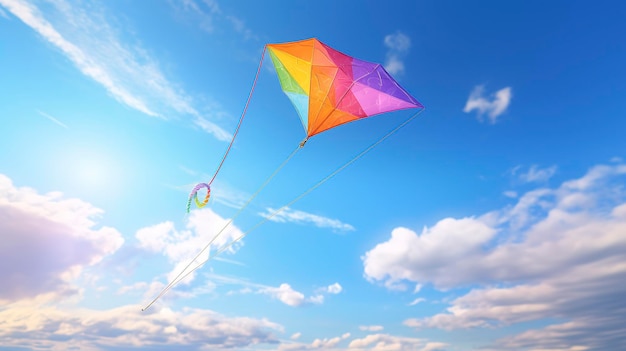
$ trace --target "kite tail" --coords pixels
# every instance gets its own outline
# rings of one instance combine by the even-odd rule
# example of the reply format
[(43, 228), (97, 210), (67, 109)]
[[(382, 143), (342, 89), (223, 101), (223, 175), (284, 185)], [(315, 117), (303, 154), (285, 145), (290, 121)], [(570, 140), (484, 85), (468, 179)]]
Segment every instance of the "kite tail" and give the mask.
[[(235, 239), (219, 248), (205, 260), (184, 274), (179, 274), (179, 276), (176, 283), (184, 279), (207, 262), (228, 249), (237, 242), (244, 238), (248, 234), (286, 209), (332, 178), (344, 169), (362, 157), (367, 153), (419, 116), (425, 109), (424, 107), (411, 116), (406, 120), (383, 136), (377, 141), (362, 151), (340, 167), (321, 180), (316, 183), (304, 192), (285, 205), (266, 216), (252, 227)], [(194, 262), (193, 260), (185, 270)]]
[[(192, 202), (195, 198), (195, 202), (198, 208), (202, 208), (208, 203), (210, 196), (210, 187), (223, 165), (231, 149), (247, 111), (254, 91), (260, 74), (266, 50), (266, 46), (264, 46), (261, 57), (255, 77), (247, 100), (232, 138), (211, 180), (207, 183), (200, 183), (196, 185), (190, 194), (187, 205), (187, 213), (189, 213)], [(197, 199), (197, 191), (203, 187), (207, 187), (207, 193), (202, 203)]]

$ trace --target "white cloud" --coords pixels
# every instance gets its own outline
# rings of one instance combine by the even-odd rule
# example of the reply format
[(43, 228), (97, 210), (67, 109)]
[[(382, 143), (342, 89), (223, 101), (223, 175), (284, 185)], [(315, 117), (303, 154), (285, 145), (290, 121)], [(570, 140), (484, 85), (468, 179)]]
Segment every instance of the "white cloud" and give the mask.
[(337, 345), (342, 341), (350, 337), (350, 333), (344, 333), (343, 335), (331, 338), (318, 338), (309, 344), (301, 343), (281, 344), (278, 349), (278, 350), (282, 351), (311, 350), (319, 349), (324, 350), (335, 350)]
[[(491, 212), (479, 218), (443, 219), (431, 228), (425, 228), (420, 235), (407, 228), (394, 228), (389, 240), (376, 246), (363, 257), (366, 276), (374, 280), (407, 280), (419, 283), (432, 281), (438, 288), (447, 288), (478, 282), (516, 281), (560, 272), (592, 252), (610, 245), (619, 245), (626, 237), (612, 234), (621, 224), (621, 216), (610, 219), (599, 216), (598, 211), (607, 211), (606, 200), (623, 195), (618, 187), (606, 187), (610, 182), (608, 178), (616, 178), (626, 173), (624, 165), (594, 167), (584, 176), (579, 179), (565, 182), (558, 188), (533, 190), (520, 197), (514, 206)], [(506, 238), (507, 229), (528, 228), (523, 234), (524, 242), (508, 242), (490, 249), (486, 249), (499, 232), (498, 238)], [(581, 197), (588, 201), (583, 202), (571, 200)]]
[(48, 119), (54, 123), (66, 129), (69, 127), (54, 117), (46, 113), (41, 111), (37, 111), (40, 115)]
[(33, 305), (29, 302), (4, 306), (0, 313), (0, 335), (3, 347), (25, 347), (31, 349), (47, 349), (58, 350), (77, 349), (91, 351), (101, 350), (110, 348), (128, 350), (142, 350), (156, 348), (160, 350), (184, 350), (197, 351), (209, 349), (240, 349), (257, 344), (274, 344), (278, 342), (272, 332), (283, 332), (283, 327), (265, 319), (256, 319), (244, 317), (226, 317), (211, 311), (186, 308), (180, 311), (162, 309), (151, 312), (141, 312), (138, 306), (124, 306), (106, 310), (96, 310), (73, 308), (63, 310), (42, 305)]
[(292, 340), (296, 340), (300, 338), (302, 334), (299, 332), (297, 332), (293, 334), (290, 336), (291, 341)]
[(483, 96), (484, 92), (484, 86), (476, 86), (469, 96), (463, 111), (467, 113), (477, 110), (479, 119), (482, 120), (482, 115), (487, 114), (490, 123), (495, 123), (498, 117), (506, 111), (510, 103), (512, 96), (512, 89), (509, 87), (503, 88), (488, 98)]
[(308, 300), (308, 302), (315, 304), (323, 304), (325, 299), (325, 296), (321, 294), (311, 296)]
[(259, 293), (266, 294), (274, 298), (279, 300), (285, 304), (290, 306), (295, 307), (302, 305), (306, 300), (304, 294), (295, 290), (287, 283), (283, 283), (278, 287), (267, 287), (259, 290)]
[(398, 31), (397, 33), (388, 35), (384, 38), (384, 44), (388, 49), (384, 66), (389, 73), (393, 75), (398, 75), (404, 73), (405, 69), (404, 60), (411, 46), (411, 42), (410, 37)]
[(519, 172), (522, 167), (518, 166), (512, 169), (511, 172), (513, 175), (519, 177), (520, 180), (526, 183), (537, 182), (545, 182), (551, 178), (555, 174), (557, 170), (557, 166), (554, 165), (543, 169), (536, 165), (532, 165), (527, 172)]
[(120, 248), (124, 241), (120, 233), (114, 228), (97, 225), (97, 219), (102, 215), (103, 211), (80, 199), (66, 198), (59, 191), (40, 195), (36, 190), (25, 187), (15, 187), (9, 178), (0, 173), (0, 232), (3, 238), (0, 247), (0, 274), (4, 282), (0, 285), (0, 300), (12, 301), (47, 293), (57, 293), (61, 295), (73, 294), (77, 291), (70, 284), (82, 271), (84, 267), (94, 265)]
[(278, 350), (283, 351), (317, 350), (319, 349), (331, 351), (399, 351), (403, 350), (422, 351), (442, 351), (446, 349), (447, 344), (438, 342), (430, 342), (424, 339), (398, 336), (386, 334), (374, 334), (368, 335), (363, 338), (356, 338), (350, 341), (347, 347), (340, 346), (343, 340), (347, 341), (351, 337), (351, 333), (344, 333), (343, 335), (331, 338), (318, 338), (310, 343), (293, 342), (279, 345)]
[(335, 283), (331, 285), (322, 289), (321, 290), (327, 293), (332, 294), (339, 294), (342, 290), (343, 289), (341, 285), (339, 283)]
[(410, 304), (409, 302), (409, 306), (413, 306), (425, 301), (427, 300), (424, 298), (418, 297), (420, 298), (415, 298)]
[(182, 165), (179, 165), (179, 167), (182, 171), (188, 175), (193, 176), (198, 176), (198, 172), (190, 168), (186, 167)]
[(103, 86), (112, 97), (131, 108), (148, 115), (162, 118), (173, 113), (191, 116), (192, 122), (218, 139), (225, 141), (230, 140), (231, 135), (215, 124), (209, 121), (206, 116), (219, 117), (226, 114), (216, 104), (206, 113), (202, 113), (192, 105), (192, 98), (164, 76), (157, 62), (136, 44), (128, 45), (120, 40), (117, 29), (110, 26), (104, 12), (97, 4), (91, 3), (87, 9), (75, 4), (69, 4), (62, 0), (53, 1), (44, 14), (35, 4), (21, 0), (0, 0), (0, 4), (57, 48), (85, 75)]
[(9, 18), (6, 12), (0, 8), (0, 17), (2, 17), (6, 19), (10, 19)]
[(369, 326), (359, 326), (359, 329), (363, 331), (369, 331), (373, 332), (380, 331), (384, 329), (384, 327), (379, 325), (373, 325)]
[(307, 298), (303, 293), (295, 290), (287, 283), (283, 283), (279, 287), (263, 286), (257, 290), (257, 293), (265, 294), (286, 304), (293, 307), (298, 307), (307, 304), (323, 304), (325, 299), (325, 294), (339, 294), (342, 290), (340, 285), (336, 283), (325, 288), (319, 289), (317, 293)]
[(606, 323), (602, 320), (597, 320), (590, 319), (551, 325), (541, 329), (534, 329), (528, 330), (517, 335), (503, 338), (494, 343), (492, 351), (499, 350), (511, 350), (530, 349), (535, 350), (540, 344), (541, 350), (552, 351), (576, 351), (599, 350), (615, 350), (622, 349), (626, 341), (624, 334), (623, 321), (616, 321), (615, 329), (606, 328)]
[(502, 194), (505, 196), (510, 198), (514, 198), (513, 199), (518, 197), (518, 193), (515, 191), (506, 191)]
[[(530, 321), (556, 318), (567, 321), (499, 341), (497, 350), (509, 349), (515, 350), (532, 345), (544, 349), (565, 349), (582, 346), (592, 349), (613, 349), (626, 343), (626, 328), (623, 323), (623, 313), (626, 309), (622, 296), (626, 296), (626, 211), (626, 192), (623, 186), (626, 164), (592, 167), (583, 177), (565, 182), (555, 189), (537, 189), (522, 195), (515, 205), (475, 218), (441, 220), (431, 229), (424, 229), (420, 235), (408, 229), (396, 227), (389, 240), (378, 245), (364, 255), (365, 273), (372, 280), (429, 282), (440, 289), (479, 285), (468, 293), (453, 300), (446, 311), (426, 318), (408, 319), (404, 324), (418, 328), (430, 327), (448, 329), (498, 326)], [(440, 246), (446, 241), (447, 247)]]
[[(230, 219), (223, 218), (210, 209), (202, 209), (191, 212), (186, 220), (186, 227), (182, 230), (177, 230), (172, 222), (168, 221), (140, 229), (135, 235), (139, 242), (139, 247), (148, 251), (163, 254), (171, 262), (175, 264), (175, 269), (168, 275), (168, 281), (174, 278), (189, 262), (193, 258), (221, 231)], [(213, 242), (209, 248), (185, 271), (185, 275), (207, 259), (211, 250), (217, 249), (229, 243), (244, 233), (231, 223)], [(235, 251), (238, 245), (242, 245), (242, 240), (228, 249), (231, 253)], [(183, 281), (189, 283), (194, 277), (193, 272)]]
[(196, 23), (203, 30), (208, 33), (213, 33), (220, 29), (224, 31), (225, 23), (236, 32), (243, 36), (244, 39), (258, 39), (252, 30), (247, 27), (244, 20), (234, 15), (225, 13), (219, 5), (217, 1), (213, 0), (206, 0), (200, 1), (190, 0), (186, 0), (181, 2), (171, 2), (171, 4), (184, 18), (185, 22), (189, 22)]
[(322, 304), (325, 299), (325, 294), (338, 294), (341, 290), (341, 286), (337, 283), (331, 285), (320, 289), (316, 289), (314, 294), (308, 297), (303, 293), (292, 288), (290, 284), (286, 283), (282, 283), (278, 287), (256, 283), (243, 279), (213, 274), (211, 273), (203, 275), (208, 279), (216, 283), (230, 285), (239, 285), (245, 287), (237, 291), (230, 291), (228, 295), (237, 294), (249, 294), (254, 293), (267, 295), (290, 306), (295, 307), (312, 304)]
[(265, 213), (258, 213), (262, 216), (267, 218), (271, 216), (270, 220), (275, 222), (284, 223), (288, 222), (300, 224), (307, 224), (309, 223), (321, 228), (330, 228), (336, 232), (341, 232), (354, 231), (355, 229), (351, 224), (344, 223), (337, 219), (334, 219), (297, 210), (294, 210), (290, 208), (286, 208), (272, 216), (276, 209), (271, 208), (267, 208)]
[(416, 338), (395, 336), (387, 334), (372, 334), (360, 339), (355, 339), (350, 342), (349, 347), (352, 350), (371, 350), (375, 351), (392, 350), (407, 350), (430, 351), (436, 351), (443, 350), (447, 345), (447, 344), (436, 342), (428, 342), (423, 339)]
[[(435, 284), (447, 286), (465, 278), (464, 272), (460, 272), (456, 275), (451, 275), (447, 270), (453, 261), (456, 265), (461, 259), (466, 260), (481, 253), (482, 246), (496, 235), (496, 230), (474, 218), (455, 219), (447, 218), (440, 221), (431, 228), (425, 228), (420, 235), (407, 228), (395, 228), (392, 232), (390, 240), (379, 244), (363, 256), (366, 277), (371, 280), (380, 280), (392, 283), (402, 280), (407, 280), (417, 282), (425, 282), (432, 280)], [(458, 270), (463, 270), (471, 265), (458, 265)]]

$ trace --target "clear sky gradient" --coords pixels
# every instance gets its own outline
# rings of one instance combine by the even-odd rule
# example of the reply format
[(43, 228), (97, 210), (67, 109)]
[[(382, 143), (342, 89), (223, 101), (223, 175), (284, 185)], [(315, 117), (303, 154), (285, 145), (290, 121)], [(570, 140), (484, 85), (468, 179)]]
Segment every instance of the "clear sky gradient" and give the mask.
[[(0, 350), (329, 350), (534, 350), (569, 351), (626, 349), (626, 154), (626, 64), (626, 4), (621, 2), (545, 1), (217, 1), (213, 0), (133, 1), (0, 0)], [(248, 111), (232, 150), (213, 186), (210, 206), (185, 213), (187, 197), (194, 184), (210, 180), (233, 133), (249, 93), (265, 44), (314, 38), (358, 59), (381, 63), (426, 109), (420, 116), (335, 177), (250, 233), (240, 242), (190, 275), (147, 311), (140, 311), (238, 210), (305, 135), (297, 113), (281, 89), (267, 54)], [(218, 239), (212, 250), (233, 240), (409, 118), (414, 112), (406, 109), (347, 124), (314, 136)]]

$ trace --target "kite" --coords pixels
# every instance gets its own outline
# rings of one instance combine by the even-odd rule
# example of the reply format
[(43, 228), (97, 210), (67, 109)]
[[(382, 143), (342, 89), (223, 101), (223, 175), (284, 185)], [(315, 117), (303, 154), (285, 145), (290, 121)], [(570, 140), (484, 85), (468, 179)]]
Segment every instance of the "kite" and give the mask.
[[(283, 91), (294, 105), (306, 133), (306, 137), (300, 144), (301, 148), (310, 137), (346, 123), (384, 113), (398, 110), (424, 107), (392, 78), (382, 65), (354, 58), (332, 48), (317, 39), (314, 38), (300, 41), (266, 45), (246, 104), (232, 139), (212, 179), (207, 183), (199, 183), (190, 193), (187, 204), (188, 213), (193, 199), (199, 209), (203, 207), (209, 202), (211, 186), (223, 164), (231, 148), (249, 105), (256, 84), (266, 49), (269, 52)], [(202, 203), (198, 199), (198, 191), (202, 188), (207, 188), (207, 193)]]
[[(327, 181), (415, 118), (424, 110), (424, 106), (399, 85), (381, 65), (361, 60), (344, 54), (314, 38), (300, 41), (276, 44), (267, 44), (264, 48), (254, 81), (244, 108), (232, 138), (211, 180), (207, 183), (200, 183), (194, 187), (188, 198), (187, 212), (189, 212), (193, 199), (199, 208), (206, 206), (211, 196), (211, 187), (232, 147), (246, 113), (259, 76), (266, 51), (268, 50), (282, 89), (293, 105), (303, 125), (306, 135), (296, 148), (198, 254), (143, 310), (148, 308), (175, 285), (210, 259), (221, 253), (250, 232)], [(191, 266), (199, 258), (269, 182), (306, 143), (312, 137), (323, 132), (347, 123), (380, 114), (405, 109), (420, 109), (416, 113), (343, 165), (290, 202), (267, 216), (239, 237), (221, 247), (205, 260), (193, 268)], [(198, 191), (204, 188), (208, 190), (202, 203), (198, 198)]]
[(382, 113), (411, 108), (422, 108), (423, 106), (397, 83), (381, 65), (360, 60), (339, 52), (316, 39), (310, 39), (291, 43), (267, 45), (282, 88), (295, 107), (307, 134), (307, 138), (343, 124)]

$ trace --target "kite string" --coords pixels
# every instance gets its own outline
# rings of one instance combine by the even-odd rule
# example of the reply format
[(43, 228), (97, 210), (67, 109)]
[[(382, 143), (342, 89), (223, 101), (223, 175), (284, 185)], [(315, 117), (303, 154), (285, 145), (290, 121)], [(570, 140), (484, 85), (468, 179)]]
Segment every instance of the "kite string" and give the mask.
[(231, 149), (235, 139), (238, 133), (243, 120), (248, 108), (260, 74), (266, 50), (266, 46), (264, 46), (261, 57), (255, 77), (247, 100), (237, 126), (234, 133), (229, 145), (226, 150), (213, 176), (208, 184), (210, 186), (215, 179), (220, 170), (224, 164), (225, 160)]
[[(273, 172), (255, 192), (234, 215), (202, 249), (158, 295), (145, 307), (141, 311), (145, 311), (175, 285), (181, 281), (191, 273), (200, 267), (198, 266), (194, 268), (184, 275), (183, 274), (215, 241), (224, 231), (247, 207), (270, 182), (277, 174), (295, 155), (303, 146), (302, 142), (291, 153)], [(200, 266), (206, 262), (205, 260)]]
[(275, 216), (304, 197), (327, 181), (332, 178), (344, 169), (362, 157), (385, 140), (405, 126), (420, 115), (425, 109), (423, 106), (421, 109), (394, 129), (390, 131), (377, 141), (365, 149), (343, 165), (321, 180), (312, 186), (304, 192), (285, 205), (271, 213), (241, 235), (229, 243), (224, 245), (217, 250), (204, 261), (199, 264), (180, 278), (182, 280), (213, 258), (229, 248), (257, 228), (268, 221)]

